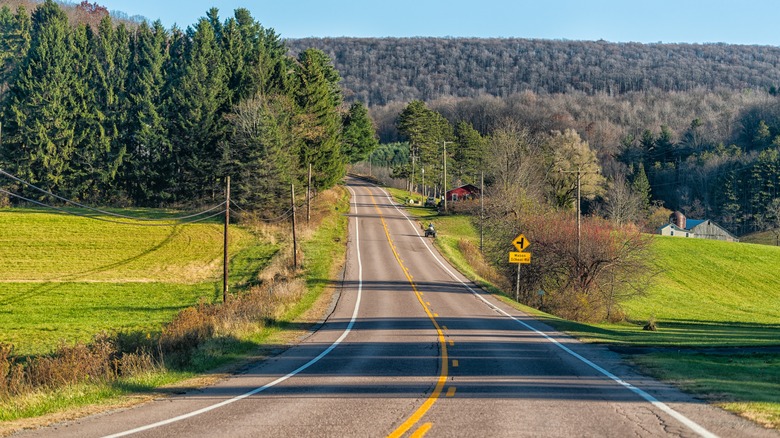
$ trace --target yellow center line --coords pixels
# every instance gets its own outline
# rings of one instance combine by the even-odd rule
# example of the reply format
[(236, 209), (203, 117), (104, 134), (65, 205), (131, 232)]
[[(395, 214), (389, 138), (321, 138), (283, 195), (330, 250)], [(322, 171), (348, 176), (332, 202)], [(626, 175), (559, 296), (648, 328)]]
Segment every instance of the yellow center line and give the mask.
[(452, 361), (452, 365), (454, 368), (459, 366), (459, 361), (457, 359), (453, 359)]
[(411, 438), (420, 438), (424, 436), (432, 426), (432, 423), (425, 423), (419, 427), (411, 436)]
[[(441, 346), (441, 372), (437, 382), (431, 394), (425, 402), (402, 424), (394, 431), (387, 436), (390, 437), (400, 437), (415, 425), (433, 405), (440, 396), (442, 392), (447, 379), (448, 371), (448, 355), (445, 336), (442, 329), (438, 324), (429, 308), (427, 306), (416, 286), (408, 270), (404, 265), (397, 251), (391, 238), (387, 224), (374, 198), (373, 194), (370, 194), (372, 200), (382, 223), (391, 249), (398, 263), (410, 284), (419, 302), (436, 329), (438, 340)], [(432, 427), (432, 423), (425, 423), (420, 428), (415, 431), (414, 436), (422, 436)]]
[(451, 386), (451, 387), (448, 388), (446, 395), (446, 397), (453, 397), (456, 391), (456, 387)]

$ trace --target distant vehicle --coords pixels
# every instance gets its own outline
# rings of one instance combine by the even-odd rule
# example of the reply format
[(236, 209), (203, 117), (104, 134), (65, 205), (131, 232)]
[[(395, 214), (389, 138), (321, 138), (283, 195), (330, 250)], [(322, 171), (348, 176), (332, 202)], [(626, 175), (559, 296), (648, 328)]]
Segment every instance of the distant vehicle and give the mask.
[(428, 197), (425, 202), (424, 205), (426, 207), (436, 207), (437, 205), (437, 203), (436, 198), (432, 197)]
[(436, 232), (434, 227), (432, 223), (429, 223), (428, 227), (425, 230), (425, 237), (431, 237), (435, 238), (436, 236)]

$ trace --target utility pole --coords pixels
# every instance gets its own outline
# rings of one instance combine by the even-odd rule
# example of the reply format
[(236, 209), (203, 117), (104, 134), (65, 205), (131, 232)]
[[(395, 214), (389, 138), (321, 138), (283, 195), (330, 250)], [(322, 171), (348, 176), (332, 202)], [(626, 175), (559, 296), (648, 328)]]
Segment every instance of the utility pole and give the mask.
[(414, 152), (410, 144), (412, 163), (412, 174), (410, 184), (410, 189), (409, 187), (410, 194), (414, 193), (415, 189), (415, 181), (414, 183), (415, 177), (415, 157)]
[(291, 184), (291, 198), (292, 220), (292, 227), (293, 249), (293, 260), (294, 268), (296, 271), (298, 267), (297, 252), (297, 247), (296, 224), (296, 218), (295, 199), (294, 184)]
[(223, 303), (227, 301), (228, 289), (229, 262), (228, 257), (228, 238), (229, 234), (228, 231), (230, 216), (230, 176), (226, 176), (226, 194), (225, 215), (224, 226), (223, 249)]
[(576, 170), (565, 171), (559, 168), (559, 173), (572, 173), (576, 174), (576, 223), (577, 227), (576, 244), (576, 274), (579, 282), (579, 276), (581, 256), (581, 182), (583, 173), (594, 173), (583, 171), (581, 163), (578, 163)]
[(454, 143), (451, 141), (443, 141), (443, 181), (444, 203), (444, 209), (445, 213), (448, 212), (447, 201), (447, 156), (446, 143)]
[(422, 194), (425, 198), (426, 195), (425, 178), (425, 171), (424, 166), (421, 166), (422, 184)]
[(480, 200), (480, 252), (484, 255), (484, 171), (482, 171), (481, 174)]
[(577, 270), (578, 277), (579, 275), (579, 268), (581, 257), (581, 174), (582, 176), (581, 168), (581, 164), (578, 164), (576, 176), (577, 176), (577, 203), (576, 207), (577, 221)]
[(313, 164), (309, 163), (308, 170), (307, 196), (307, 227), (310, 223), (311, 198), (311, 189), (312, 169), (312, 165)]

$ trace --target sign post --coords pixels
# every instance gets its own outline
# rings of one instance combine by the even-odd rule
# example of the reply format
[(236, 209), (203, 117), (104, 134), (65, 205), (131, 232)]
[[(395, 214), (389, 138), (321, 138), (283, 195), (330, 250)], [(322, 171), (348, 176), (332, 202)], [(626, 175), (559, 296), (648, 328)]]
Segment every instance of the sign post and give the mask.
[(517, 264), (516, 290), (515, 299), (519, 302), (520, 272), (520, 264), (530, 264), (531, 260), (531, 253), (527, 252), (523, 252), (530, 246), (530, 242), (522, 233), (513, 239), (512, 243), (518, 251), (509, 251), (509, 263), (513, 263)]

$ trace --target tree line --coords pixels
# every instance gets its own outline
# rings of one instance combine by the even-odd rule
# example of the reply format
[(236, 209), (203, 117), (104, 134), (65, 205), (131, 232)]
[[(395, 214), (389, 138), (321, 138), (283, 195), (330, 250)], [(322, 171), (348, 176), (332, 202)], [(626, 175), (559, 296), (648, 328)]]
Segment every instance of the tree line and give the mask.
[[(483, 255), (504, 275), (506, 285), (515, 285), (515, 275), (522, 275), (516, 298), (530, 305), (538, 305), (538, 290), (546, 290), (545, 309), (559, 315), (578, 320), (622, 319), (619, 302), (630, 296), (644, 291), (650, 274), (649, 239), (640, 226), (656, 211), (650, 203), (650, 185), (642, 168), (620, 183), (626, 194), (614, 192), (615, 183), (607, 180), (596, 152), (574, 129), (535, 132), (517, 121), (505, 120), (484, 136), (466, 119), (453, 124), (438, 111), (418, 99), (404, 107), (397, 119), (397, 129), (408, 145), (409, 159), (392, 167), (394, 178), (403, 180), (412, 192), (439, 197), (448, 189), (464, 184), (485, 185), (484, 212), (480, 203), (466, 201), (452, 202), (449, 208), (455, 211), (471, 213), (485, 228)], [(506, 263), (512, 239), (521, 231), (534, 243), (534, 263), (522, 269), (520, 274)], [(584, 200), (603, 207), (603, 212), (590, 211), (578, 227), (575, 214)], [(380, 146), (371, 156), (373, 162), (393, 157), (393, 148)], [(625, 213), (629, 208), (634, 216), (629, 218)]]
[(233, 178), (235, 198), (250, 208), (281, 209), (291, 184), (304, 182), (311, 165), (314, 190), (330, 187), (345, 174), (345, 164), (363, 159), (377, 142), (364, 104), (344, 105), (339, 74), (326, 54), (310, 48), (291, 57), (279, 34), (260, 25), (246, 9), (236, 9), (233, 16), (223, 21), (215, 7), (188, 29), (164, 29), (160, 22), (129, 25), (114, 22), (102, 7), (84, 2), (76, 7), (82, 19), (72, 24), (59, 4), (46, 0), (30, 12), (20, 5), (14, 12), (4, 6), (0, 11), (0, 89), (2, 93), (2, 142), (0, 162), (3, 168), (23, 179), (76, 201), (118, 205), (163, 206), (199, 202), (221, 197), (224, 176)]

